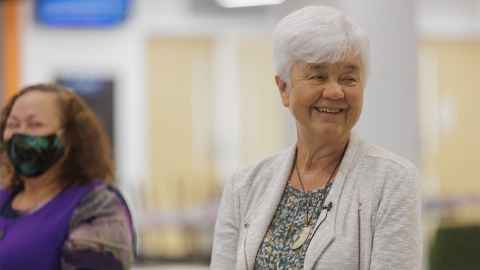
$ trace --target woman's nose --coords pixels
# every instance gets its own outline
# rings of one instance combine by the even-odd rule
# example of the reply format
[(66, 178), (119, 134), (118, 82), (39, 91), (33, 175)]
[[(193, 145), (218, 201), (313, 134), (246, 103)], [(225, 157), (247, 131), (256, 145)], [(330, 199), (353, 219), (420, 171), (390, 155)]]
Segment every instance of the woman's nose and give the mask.
[(325, 86), (323, 94), (323, 98), (336, 100), (341, 99), (342, 99), (346, 96), (345, 95), (344, 91), (341, 85), (336, 82), (330, 82)]

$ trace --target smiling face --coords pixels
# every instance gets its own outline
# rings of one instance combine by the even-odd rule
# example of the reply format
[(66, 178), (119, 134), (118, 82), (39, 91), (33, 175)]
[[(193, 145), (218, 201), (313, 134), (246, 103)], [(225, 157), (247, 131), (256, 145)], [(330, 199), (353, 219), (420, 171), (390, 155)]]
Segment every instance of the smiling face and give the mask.
[(317, 64), (297, 63), (293, 65), (290, 75), (290, 82), (288, 84), (277, 76), (276, 81), (278, 87), (281, 95), (283, 105), (289, 109), (295, 118), (299, 135), (314, 136), (326, 139), (345, 138), (349, 136), (351, 130), (358, 120), (360, 115), (363, 103), (364, 72), (360, 57), (351, 55), (346, 57), (341, 61), (334, 63), (319, 63)]
[(3, 138), (4, 142), (8, 140), (15, 134), (23, 133), (24, 134), (41, 136), (53, 134), (59, 131), (61, 127), (61, 121), (56, 94), (50, 93), (46, 93), (38, 91), (33, 91), (23, 95), (18, 98), (13, 106), (6, 122)]

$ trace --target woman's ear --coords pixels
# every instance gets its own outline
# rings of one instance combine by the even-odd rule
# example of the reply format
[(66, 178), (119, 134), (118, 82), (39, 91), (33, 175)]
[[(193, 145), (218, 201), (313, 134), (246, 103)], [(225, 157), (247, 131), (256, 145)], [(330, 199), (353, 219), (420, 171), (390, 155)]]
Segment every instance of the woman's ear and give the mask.
[(282, 79), (279, 75), (276, 75), (275, 77), (275, 81), (280, 94), (282, 100), (282, 104), (286, 107), (289, 107), (289, 91), (287, 82)]

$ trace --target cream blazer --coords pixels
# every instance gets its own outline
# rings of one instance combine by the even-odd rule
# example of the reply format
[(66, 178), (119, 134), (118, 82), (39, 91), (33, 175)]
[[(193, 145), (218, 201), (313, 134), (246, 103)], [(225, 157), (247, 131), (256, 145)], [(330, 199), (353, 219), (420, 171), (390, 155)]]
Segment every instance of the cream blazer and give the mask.
[[(326, 204), (332, 202), (333, 207), (328, 211), (322, 211), (316, 225), (327, 215), (312, 239), (307, 251), (304, 263), (304, 269), (327, 270), (420, 270), (422, 265), (422, 252), (419, 184), (417, 180), (417, 170), (411, 162), (379, 147), (368, 144), (353, 135), (326, 200)], [(220, 205), (216, 224), (210, 269), (215, 270), (253, 270), (256, 255), (279, 203), (292, 168), (295, 155), (295, 145), (285, 151), (264, 160), (250, 168), (239, 171), (226, 183)]]

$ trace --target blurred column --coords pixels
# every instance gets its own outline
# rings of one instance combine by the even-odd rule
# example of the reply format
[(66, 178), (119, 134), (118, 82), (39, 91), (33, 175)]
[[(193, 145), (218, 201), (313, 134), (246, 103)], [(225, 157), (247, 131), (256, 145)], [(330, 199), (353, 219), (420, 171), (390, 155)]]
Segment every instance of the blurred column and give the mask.
[(18, 59), (19, 55), (18, 32), (18, 5), (19, 1), (11, 0), (7, 0), (0, 3), (1, 20), (0, 24), (1, 44), (1, 57), (0, 55), (1, 65), (0, 72), (2, 80), (0, 91), (2, 91), (4, 97), (9, 97), (18, 89), (19, 81), (19, 63)]
[(413, 0), (391, 1), (369, 0), (365, 1), (351, 0), (340, 0), (338, 6), (342, 9), (361, 25), (368, 34), (370, 39), (370, 72), (365, 94), (365, 102), (362, 117), (357, 129), (361, 135), (372, 142), (377, 143), (405, 156), (419, 165), (419, 135), (417, 105), (418, 101), (417, 86), (417, 41), (415, 29), (415, 6)]
[(216, 77), (214, 88), (215, 93), (214, 108), (214, 127), (213, 134), (215, 142), (215, 161), (218, 178), (221, 182), (227, 179), (241, 166), (240, 156), (241, 150), (241, 108), (238, 101), (241, 97), (239, 87), (238, 65), (236, 65), (237, 59), (235, 48), (238, 41), (234, 34), (227, 34), (219, 36), (215, 42), (213, 71)]

